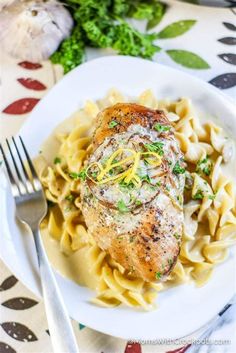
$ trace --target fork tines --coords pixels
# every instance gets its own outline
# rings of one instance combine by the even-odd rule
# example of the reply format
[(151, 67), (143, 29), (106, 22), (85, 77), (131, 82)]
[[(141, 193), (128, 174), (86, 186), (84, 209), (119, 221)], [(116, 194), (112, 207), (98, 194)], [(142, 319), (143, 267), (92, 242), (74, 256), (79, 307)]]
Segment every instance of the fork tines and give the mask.
[[(15, 155), (14, 157), (13, 149), (7, 138), (6, 141), (7, 147), (12, 160), (13, 168), (11, 168), (10, 163), (7, 157), (1, 144), (0, 143), (0, 148), (6, 168), (10, 181), (13, 194), (14, 197), (21, 196), (28, 194), (34, 193), (36, 191), (40, 191), (42, 188), (36, 172), (28, 152), (20, 135), (19, 138), (23, 153), (21, 153), (19, 148), (14, 137), (12, 139), (13, 145), (17, 155), (17, 159)], [(23, 161), (26, 157), (28, 168)], [(22, 159), (22, 155), (24, 156)]]

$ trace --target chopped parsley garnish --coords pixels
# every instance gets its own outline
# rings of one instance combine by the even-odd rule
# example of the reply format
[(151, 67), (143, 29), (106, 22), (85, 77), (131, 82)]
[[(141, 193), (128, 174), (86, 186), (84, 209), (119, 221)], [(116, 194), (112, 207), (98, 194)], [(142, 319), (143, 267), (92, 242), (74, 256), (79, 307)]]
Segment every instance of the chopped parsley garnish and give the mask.
[(203, 199), (204, 196), (202, 190), (199, 189), (193, 197), (194, 200), (199, 200)]
[(143, 204), (142, 203), (140, 200), (136, 199), (135, 201), (135, 205), (139, 206)]
[(170, 187), (169, 186), (165, 186), (165, 189), (168, 191), (170, 191)]
[(86, 175), (86, 170), (83, 169), (82, 171), (78, 173), (74, 172), (69, 173), (69, 176), (73, 179), (83, 179), (81, 180), (85, 181), (87, 174)]
[(140, 177), (142, 181), (147, 181), (145, 182), (150, 183), (151, 182), (150, 177), (149, 175), (143, 175), (145, 176), (140, 176)]
[(156, 272), (155, 275), (156, 279), (161, 279), (162, 275), (160, 272)]
[(213, 200), (215, 199), (216, 195), (214, 194), (215, 195), (210, 195), (209, 194), (208, 199)]
[(92, 172), (91, 175), (94, 179), (96, 179), (98, 172)]
[(181, 236), (179, 235), (181, 234), (175, 233), (173, 235), (177, 240), (180, 239)]
[(69, 172), (69, 176), (73, 179), (78, 179), (79, 178), (79, 174), (75, 172), (71, 172), (70, 174)]
[(173, 173), (177, 175), (180, 174), (184, 174), (185, 172), (185, 168), (181, 167), (179, 163), (179, 161), (177, 161), (172, 171), (173, 171)]
[(211, 168), (207, 166), (207, 167), (204, 168), (203, 171), (205, 175), (209, 176), (211, 172)]
[(118, 159), (115, 158), (112, 162), (112, 164), (118, 163), (119, 162)]
[(157, 181), (155, 185), (159, 187), (161, 186), (161, 182), (159, 180), (158, 183)]
[(61, 162), (61, 158), (57, 157), (55, 157), (54, 162), (54, 164), (60, 164)]
[(123, 200), (119, 200), (117, 204), (117, 207), (120, 212), (124, 213), (129, 211), (129, 210), (125, 204)]
[(71, 202), (73, 202), (75, 198), (71, 193), (70, 195), (66, 196), (66, 198), (65, 199)]
[(128, 189), (133, 189), (134, 188), (134, 184), (131, 182), (127, 183), (123, 180), (119, 182), (120, 187)]
[(117, 166), (115, 167), (117, 171), (118, 172), (120, 172), (118, 173), (123, 172), (123, 170), (122, 166)]
[(159, 132), (165, 132), (170, 130), (171, 128), (172, 127), (168, 126), (157, 123), (157, 124), (154, 125), (154, 129)]
[(196, 168), (196, 172), (199, 174), (203, 173), (207, 176), (209, 176), (211, 172), (212, 168), (212, 163), (207, 155), (205, 158), (199, 161), (198, 162)]
[(146, 144), (144, 146), (147, 150), (151, 152), (155, 152), (159, 154), (161, 156), (163, 156), (164, 152), (163, 148), (164, 144), (165, 143), (159, 142), (152, 142), (154, 143)]
[[(109, 175), (113, 176), (114, 174), (115, 176), (115, 172), (123, 172), (123, 170), (122, 166), (114, 166), (113, 168), (109, 170)], [(111, 164), (111, 165), (115, 164), (119, 162), (117, 159), (114, 159)]]
[(168, 264), (171, 265), (173, 264), (173, 259), (168, 259)]
[(109, 128), (113, 128), (117, 126), (118, 124), (118, 122), (114, 120), (113, 120), (109, 123), (108, 127), (109, 125)]

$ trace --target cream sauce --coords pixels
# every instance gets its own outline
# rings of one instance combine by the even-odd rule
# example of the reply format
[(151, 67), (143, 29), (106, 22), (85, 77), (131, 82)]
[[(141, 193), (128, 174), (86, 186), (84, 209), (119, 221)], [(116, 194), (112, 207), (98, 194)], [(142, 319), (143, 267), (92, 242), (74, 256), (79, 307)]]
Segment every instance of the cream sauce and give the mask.
[(68, 255), (64, 254), (60, 249), (59, 242), (51, 237), (48, 233), (46, 228), (41, 230), (44, 245), (50, 262), (57, 271), (63, 276), (72, 280), (80, 285), (89, 287), (91, 289), (96, 289), (97, 285), (98, 285), (96, 276), (92, 275), (88, 265), (88, 260), (86, 256), (87, 247), (82, 248)]

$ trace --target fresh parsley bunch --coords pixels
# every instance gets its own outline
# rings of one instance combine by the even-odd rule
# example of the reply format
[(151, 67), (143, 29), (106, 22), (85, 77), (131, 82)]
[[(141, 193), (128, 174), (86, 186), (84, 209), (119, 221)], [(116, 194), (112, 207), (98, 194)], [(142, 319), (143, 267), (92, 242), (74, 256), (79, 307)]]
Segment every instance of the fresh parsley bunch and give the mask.
[(140, 20), (147, 19), (147, 29), (151, 29), (159, 23), (165, 11), (165, 5), (156, 0), (63, 0), (62, 2), (67, 5), (73, 17), (75, 24), (71, 36), (64, 40), (56, 52), (51, 57), (52, 62), (61, 64), (64, 68), (65, 73), (82, 63), (84, 58), (85, 46), (104, 48), (112, 48), (120, 54), (135, 56), (139, 56), (145, 58), (150, 58), (161, 49), (152, 42), (156, 39), (155, 34), (141, 33), (124, 20), (127, 18), (132, 18)]

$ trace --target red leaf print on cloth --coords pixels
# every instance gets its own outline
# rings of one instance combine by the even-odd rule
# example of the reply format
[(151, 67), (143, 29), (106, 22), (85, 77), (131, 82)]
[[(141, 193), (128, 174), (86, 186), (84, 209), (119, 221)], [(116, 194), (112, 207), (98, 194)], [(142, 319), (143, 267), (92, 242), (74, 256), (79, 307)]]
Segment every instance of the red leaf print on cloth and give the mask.
[(42, 66), (42, 65), (38, 63), (34, 63), (26, 61), (25, 61), (18, 63), (18, 65), (26, 69), (31, 70), (35, 70), (43, 67)]
[(184, 353), (191, 345), (190, 343), (189, 345), (182, 347), (178, 348), (178, 349), (166, 352), (167, 353)]
[(16, 80), (28, 89), (30, 89), (38, 91), (45, 90), (46, 88), (46, 86), (39, 81), (31, 78), (20, 78)]
[(4, 113), (8, 114), (12, 114), (16, 115), (29, 113), (39, 101), (41, 99), (31, 98), (24, 98), (16, 101), (7, 106), (3, 111)]
[(138, 343), (130, 343), (128, 342), (125, 349), (124, 353), (142, 353), (141, 345)]

